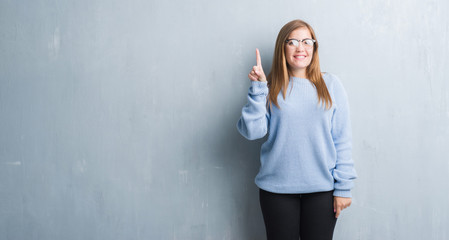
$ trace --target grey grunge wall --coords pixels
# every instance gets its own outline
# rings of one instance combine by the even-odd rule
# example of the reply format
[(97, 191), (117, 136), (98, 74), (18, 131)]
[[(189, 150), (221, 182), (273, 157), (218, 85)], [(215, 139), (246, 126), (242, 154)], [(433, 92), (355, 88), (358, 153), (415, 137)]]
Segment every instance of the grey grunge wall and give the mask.
[(91, 0), (71, 1), (42, 0), (32, 1), (0, 0), (0, 239), (16, 240), (23, 239), (184, 239), (188, 240), (211, 239), (265, 239), (265, 231), (254, 178), (259, 168), (259, 149), (264, 140), (248, 141), (238, 133), (235, 125), (245, 104), (250, 81), (246, 76), (256, 61), (255, 49), (260, 48), (264, 71), (269, 72), (277, 33), (284, 24), (293, 19), (303, 19), (313, 26), (320, 44), (321, 70), (337, 75), (342, 81), (349, 97), (353, 135), (353, 157), (359, 178), (355, 182), (352, 205), (343, 211), (337, 223), (334, 239), (354, 240), (359, 239), (449, 239), (449, 187), (447, 179), (449, 168), (447, 149), (449, 141), (449, 15), (449, 2), (444, 0), (426, 1), (252, 1), (144, 1), (140, 0), (118, 1)]

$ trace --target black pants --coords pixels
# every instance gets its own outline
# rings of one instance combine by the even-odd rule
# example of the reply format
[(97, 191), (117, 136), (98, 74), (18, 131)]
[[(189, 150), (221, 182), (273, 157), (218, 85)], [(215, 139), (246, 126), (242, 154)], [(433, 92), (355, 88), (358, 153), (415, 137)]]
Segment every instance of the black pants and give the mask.
[(333, 210), (333, 191), (321, 192), (302, 194), (278, 194), (259, 189), (259, 194), (260, 204), (265, 224), (267, 235), (267, 240), (298, 240), (299, 238), (302, 240), (331, 240), (332, 238), (337, 219)]

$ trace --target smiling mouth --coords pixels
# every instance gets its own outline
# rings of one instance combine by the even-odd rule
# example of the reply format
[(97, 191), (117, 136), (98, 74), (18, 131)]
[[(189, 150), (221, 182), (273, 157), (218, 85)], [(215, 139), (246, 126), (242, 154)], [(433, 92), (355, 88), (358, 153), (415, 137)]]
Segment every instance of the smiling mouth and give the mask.
[(295, 59), (304, 59), (307, 57), (303, 56), (294, 56)]

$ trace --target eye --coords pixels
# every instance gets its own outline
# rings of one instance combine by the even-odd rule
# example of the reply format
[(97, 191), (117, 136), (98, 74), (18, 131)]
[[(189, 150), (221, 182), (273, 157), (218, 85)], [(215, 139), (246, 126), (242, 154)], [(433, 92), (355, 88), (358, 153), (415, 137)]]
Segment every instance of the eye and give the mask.
[(304, 42), (306, 45), (312, 46), (314, 43), (312, 39), (305, 39)]
[(288, 43), (288, 46), (292, 46), (293, 48), (293, 46), (297, 47), (299, 45), (299, 41), (295, 39), (290, 39)]

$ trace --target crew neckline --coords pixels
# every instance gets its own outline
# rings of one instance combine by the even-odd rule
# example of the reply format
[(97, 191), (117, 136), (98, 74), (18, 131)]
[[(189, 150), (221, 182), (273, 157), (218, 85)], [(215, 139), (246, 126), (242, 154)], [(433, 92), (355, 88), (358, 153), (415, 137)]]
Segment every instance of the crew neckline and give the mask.
[(292, 76), (291, 79), (296, 80), (308, 80), (310, 79), (296, 77), (294, 76)]
[[(294, 76), (289, 77), (293, 80), (300, 81), (308, 80), (310, 79), (297, 77)], [(323, 79), (324, 77), (324, 76), (328, 74), (328, 72), (324, 72), (322, 75)]]

